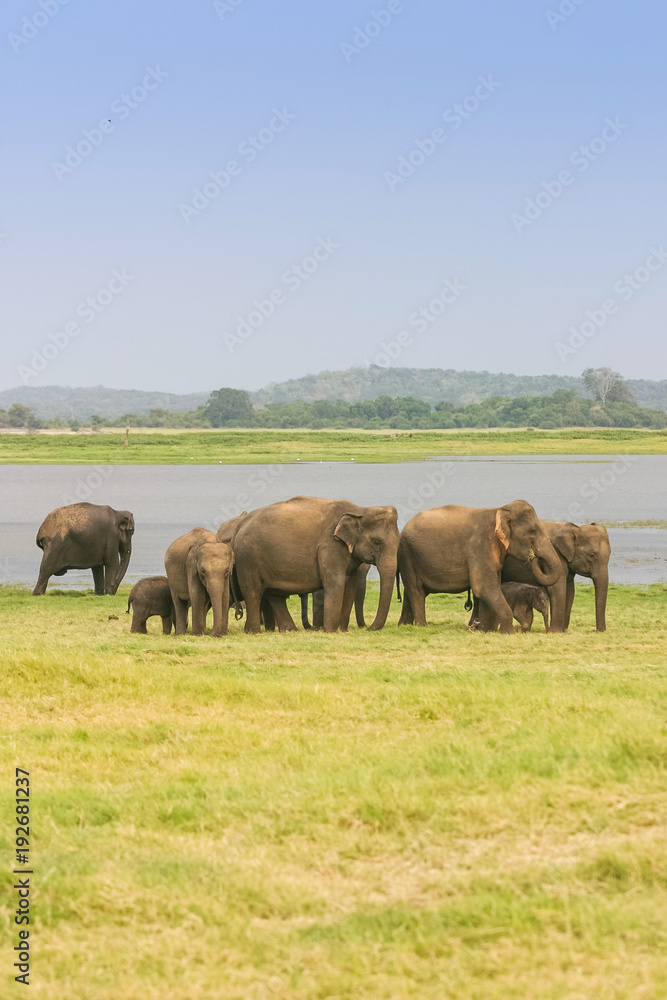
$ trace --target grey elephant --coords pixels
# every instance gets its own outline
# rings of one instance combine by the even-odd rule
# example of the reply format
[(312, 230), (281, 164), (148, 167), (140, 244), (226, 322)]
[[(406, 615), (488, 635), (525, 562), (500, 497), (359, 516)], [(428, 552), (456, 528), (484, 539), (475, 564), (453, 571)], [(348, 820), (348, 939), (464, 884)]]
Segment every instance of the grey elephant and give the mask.
[(43, 552), (38, 579), (32, 595), (44, 595), (51, 575), (62, 576), (70, 569), (92, 569), (95, 595), (114, 595), (128, 568), (132, 549), (132, 538), (135, 528), (133, 514), (127, 510), (117, 511), (109, 506), (82, 502), (55, 509), (49, 513), (37, 532), (36, 543)]
[[(313, 620), (311, 625), (308, 616), (308, 594), (301, 595), (301, 618), (304, 629), (323, 629), (324, 617), (324, 591), (320, 589), (312, 594)], [(365, 628), (364, 609), (367, 576), (370, 570), (370, 563), (362, 563), (357, 570), (356, 579), (356, 587), (354, 601), (354, 606), (357, 625), (360, 629)], [(346, 631), (349, 624), (349, 611), (346, 621), (341, 621), (339, 627)]]
[(523, 499), (495, 508), (474, 508), (452, 505), (435, 508), (418, 513), (403, 527), (398, 552), (398, 566), (405, 590), (400, 624), (426, 625), (425, 598), (430, 593), (459, 593), (469, 589), (480, 599), (479, 621), (481, 630), (495, 630), (498, 624), (502, 633), (513, 633), (513, 613), (501, 589), (501, 572), (508, 555), (514, 555), (519, 562), (530, 563), (537, 584), (546, 586), (554, 582), (561, 571), (560, 559), (533, 507)]
[[(595, 611), (597, 631), (606, 631), (606, 605), (608, 590), (608, 567), (611, 551), (608, 533), (604, 526), (594, 523), (578, 526), (574, 523), (561, 521), (543, 521), (544, 528), (559, 557), (560, 571), (555, 581), (548, 587), (551, 615), (550, 631), (562, 632), (568, 629), (575, 590), (574, 579), (576, 574), (592, 579), (595, 587)], [(502, 580), (538, 584), (531, 567), (514, 559), (510, 554), (503, 565)]]
[(132, 616), (131, 633), (147, 634), (146, 622), (148, 618), (156, 615), (161, 617), (163, 634), (169, 635), (176, 622), (174, 607), (168, 580), (166, 576), (152, 576), (138, 581), (133, 587), (128, 598), (127, 613), (132, 609)]
[(260, 631), (260, 606), (264, 594), (283, 596), (324, 590), (324, 630), (333, 632), (349, 617), (356, 590), (356, 576), (359, 565), (365, 562), (377, 565), (380, 575), (380, 598), (378, 611), (370, 630), (382, 629), (388, 613), (396, 570), (396, 556), (398, 545), (397, 511), (394, 507), (361, 507), (346, 500), (330, 500), (300, 496), (263, 507), (250, 513), (239, 527), (233, 542), (239, 585), (246, 602), (246, 631), (255, 633)]
[(229, 545), (217, 540), (215, 533), (199, 527), (174, 540), (165, 553), (165, 567), (174, 605), (176, 620), (176, 634), (185, 634), (187, 629), (188, 605), (192, 604), (192, 634), (199, 635), (204, 633), (206, 625), (206, 614), (210, 606), (213, 610), (213, 636), (227, 635), (231, 576), (234, 560), (233, 551)]

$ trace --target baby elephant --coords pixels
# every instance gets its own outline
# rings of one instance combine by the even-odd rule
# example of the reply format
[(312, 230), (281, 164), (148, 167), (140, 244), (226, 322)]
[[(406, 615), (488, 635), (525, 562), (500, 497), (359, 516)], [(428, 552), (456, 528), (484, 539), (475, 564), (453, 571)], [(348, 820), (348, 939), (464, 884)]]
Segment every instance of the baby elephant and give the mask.
[(501, 584), (502, 592), (513, 613), (513, 617), (519, 622), (522, 632), (530, 631), (533, 621), (533, 608), (541, 613), (544, 619), (545, 628), (548, 632), (549, 606), (549, 599), (547, 590), (543, 587), (513, 582)]
[(146, 622), (149, 617), (159, 615), (162, 619), (163, 634), (171, 634), (172, 623), (175, 627), (175, 612), (168, 580), (166, 576), (153, 576), (141, 580), (133, 587), (128, 599), (127, 614), (132, 606), (133, 615), (130, 632), (147, 634)]

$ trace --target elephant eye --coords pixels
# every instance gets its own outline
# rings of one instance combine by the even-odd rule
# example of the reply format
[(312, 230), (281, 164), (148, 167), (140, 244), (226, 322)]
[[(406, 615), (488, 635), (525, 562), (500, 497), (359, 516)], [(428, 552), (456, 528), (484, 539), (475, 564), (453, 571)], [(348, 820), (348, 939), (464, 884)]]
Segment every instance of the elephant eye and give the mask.
[(382, 539), (375, 537), (374, 536), (371, 540), (374, 545), (379, 546), (383, 544)]

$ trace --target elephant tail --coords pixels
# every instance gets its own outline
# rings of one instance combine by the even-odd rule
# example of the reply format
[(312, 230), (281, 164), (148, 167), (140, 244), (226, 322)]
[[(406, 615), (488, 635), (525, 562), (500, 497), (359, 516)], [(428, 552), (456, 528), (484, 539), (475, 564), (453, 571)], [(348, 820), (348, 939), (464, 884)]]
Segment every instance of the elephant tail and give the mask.
[(400, 586), (400, 573), (397, 568), (396, 575), (396, 582), (397, 598), (399, 602), (403, 602), (402, 601)]
[(128, 597), (127, 607), (126, 614), (129, 614), (132, 601), (132, 595), (131, 593)]
[(473, 607), (473, 603), (471, 599), (471, 591), (468, 587), (467, 598), (464, 607), (465, 612), (472, 611)]

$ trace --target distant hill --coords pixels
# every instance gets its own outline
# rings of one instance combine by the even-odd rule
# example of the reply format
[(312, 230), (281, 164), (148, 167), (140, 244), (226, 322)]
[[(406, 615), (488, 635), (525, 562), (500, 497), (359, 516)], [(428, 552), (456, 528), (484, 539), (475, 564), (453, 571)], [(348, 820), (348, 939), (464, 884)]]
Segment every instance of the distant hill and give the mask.
[[(350, 402), (376, 399), (379, 395), (415, 397), (433, 405), (442, 400), (461, 406), (484, 401), (491, 396), (547, 396), (559, 389), (573, 389), (586, 398), (589, 394), (580, 377), (553, 375), (521, 376), (503, 373), (407, 368), (385, 368), (370, 366), (337, 371), (325, 371), (280, 383), (272, 383), (249, 395), (255, 407), (277, 402), (328, 400), (340, 399)], [(57, 417), (87, 421), (94, 414), (113, 420), (126, 413), (145, 415), (152, 409), (172, 411), (190, 411), (205, 403), (210, 393), (175, 394), (137, 390), (118, 390), (99, 386), (84, 388), (53, 386), (37, 387), (23, 386), (0, 392), (0, 409), (8, 409), (14, 401), (32, 407), (37, 416), (48, 419)], [(626, 384), (639, 406), (667, 411), (667, 381), (627, 380)]]
[[(442, 400), (458, 405), (478, 403), (492, 396), (547, 396), (559, 389), (574, 389), (583, 397), (591, 396), (580, 377), (554, 375), (518, 376), (514, 374), (434, 369), (400, 368), (385, 368), (371, 366), (367, 368), (351, 368), (344, 371), (327, 371), (280, 383), (272, 383), (250, 395), (255, 406), (276, 402), (288, 402), (300, 399), (305, 401), (342, 399), (348, 402), (376, 399), (379, 395), (398, 396), (412, 396), (433, 404)], [(627, 380), (626, 384), (640, 406), (667, 410), (667, 381)]]
[(12, 403), (17, 402), (31, 407), (37, 416), (49, 420), (59, 416), (66, 420), (88, 421), (94, 413), (106, 418), (114, 419), (126, 413), (148, 414), (151, 409), (163, 409), (169, 411), (193, 410), (206, 402), (210, 393), (175, 394), (151, 391), (110, 389), (100, 385), (95, 387), (75, 388), (59, 386), (48, 386), (42, 387), (24, 386), (0, 392), (0, 409), (9, 409)]

